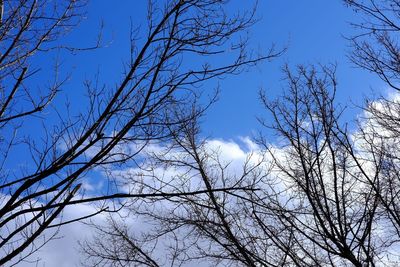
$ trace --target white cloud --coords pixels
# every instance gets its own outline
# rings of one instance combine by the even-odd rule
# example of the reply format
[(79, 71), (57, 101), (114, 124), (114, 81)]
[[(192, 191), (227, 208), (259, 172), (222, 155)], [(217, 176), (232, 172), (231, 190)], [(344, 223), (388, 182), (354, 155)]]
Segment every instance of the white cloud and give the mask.
[[(43, 247), (36, 253), (23, 262), (18, 265), (24, 267), (34, 266), (43, 267), (53, 267), (51, 266), (64, 267), (79, 266), (83, 256), (79, 252), (79, 247), (77, 242), (87, 238), (89, 239), (93, 232), (92, 228), (85, 224), (79, 222), (66, 225), (60, 228), (56, 239), (52, 240)], [(220, 161), (228, 163), (230, 172), (234, 173), (238, 173), (243, 170), (243, 163), (247, 160), (253, 163), (259, 162), (264, 156), (261, 152), (260, 148), (248, 137), (239, 137), (237, 142), (232, 140), (214, 139), (208, 140), (205, 144), (206, 153), (218, 153)], [(86, 204), (79, 204), (67, 208), (63, 214), (63, 220), (73, 219), (92, 213), (96, 210), (93, 206)], [(182, 171), (178, 168), (165, 168), (161, 167), (153, 169), (153, 175), (160, 177), (164, 177), (160, 180), (170, 181)], [(137, 179), (140, 173), (143, 173), (143, 169), (135, 168), (125, 168), (127, 169), (112, 170), (111, 173), (117, 178), (132, 176)], [(164, 153), (166, 148), (157, 144), (148, 144), (142, 152), (141, 157), (146, 153)], [(81, 187), (88, 193), (94, 194), (96, 190), (101, 189), (99, 183), (95, 184), (85, 180)], [(100, 224), (104, 221), (106, 215), (99, 215), (91, 219)], [(169, 151), (168, 156), (180, 156), (178, 152)], [(132, 190), (132, 188), (125, 184), (124, 191)]]

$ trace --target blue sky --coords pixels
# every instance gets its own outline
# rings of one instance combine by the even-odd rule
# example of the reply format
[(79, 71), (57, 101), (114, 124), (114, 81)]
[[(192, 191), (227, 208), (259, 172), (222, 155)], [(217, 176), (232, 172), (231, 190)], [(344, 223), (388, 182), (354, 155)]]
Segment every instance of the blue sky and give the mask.
[[(349, 106), (344, 116), (346, 120), (353, 121), (360, 112), (360, 109), (354, 108), (354, 104), (361, 104), (363, 97), (373, 92), (385, 94), (386, 86), (372, 74), (358, 68), (351, 64), (347, 56), (351, 49), (348, 41), (343, 37), (352, 35), (354, 30), (349, 23), (359, 19), (354, 11), (344, 5), (342, 1), (304, 0), (300, 1), (290, 0), (259, 0), (256, 15), (260, 20), (249, 31), (250, 47), (256, 50), (268, 50), (273, 43), (277, 49), (287, 48), (286, 52), (280, 57), (268, 62), (264, 62), (237, 76), (230, 76), (220, 80), (214, 80), (206, 84), (205, 92), (211, 92), (218, 84), (220, 89), (219, 100), (208, 111), (202, 121), (203, 136), (228, 140), (240, 140), (240, 137), (255, 135), (261, 127), (256, 118), (261, 117), (268, 119), (268, 114), (263, 108), (258, 98), (259, 90), (265, 90), (271, 99), (281, 94), (286, 86), (281, 69), (285, 63), (293, 68), (299, 64), (337, 64), (337, 75), (339, 83), (337, 100), (340, 104)], [(35, 67), (41, 70), (30, 82), (40, 85), (48, 81), (55, 57), (61, 61), (61, 76), (70, 75), (70, 79), (54, 102), (54, 106), (64, 107), (66, 98), (70, 99), (71, 106), (73, 111), (85, 109), (83, 80), (87, 79), (92, 80), (99, 70), (100, 80), (110, 87), (117, 85), (123, 76), (124, 65), (129, 57), (129, 24), (145, 28), (146, 10), (147, 0), (124, 0), (112, 1), (99, 0), (89, 2), (86, 17), (77, 28), (67, 35), (64, 41), (78, 47), (89, 47), (95, 44), (100, 29), (99, 24), (104, 23), (102, 48), (73, 55), (64, 51), (44, 54), (32, 63), (32, 71)], [(232, 0), (228, 7), (232, 12), (252, 6), (253, 1)], [(37, 132), (44, 131), (42, 125), (30, 120), (26, 125), (28, 130)], [(50, 114), (45, 122), (50, 124), (58, 119)]]
[[(275, 1), (269, 0), (260, 0), (258, 4), (257, 15), (261, 20), (250, 30), (251, 46), (255, 49), (267, 49), (274, 43), (278, 49), (285, 47), (289, 48), (285, 54), (271, 62), (265, 62), (238, 76), (233, 76), (207, 85), (214, 88), (218, 82), (221, 90), (219, 100), (209, 111), (203, 121), (204, 134), (226, 139), (252, 135), (259, 127), (255, 116), (267, 116), (258, 99), (258, 92), (262, 87), (272, 97), (280, 94), (285, 85), (282, 79), (281, 67), (286, 63), (293, 67), (299, 64), (326, 64), (333, 63), (337, 64), (337, 75), (339, 80), (338, 101), (351, 106), (350, 100), (356, 103), (361, 103), (362, 97), (369, 94), (373, 90), (378, 92), (384, 90), (383, 83), (367, 72), (354, 67), (347, 57), (350, 48), (344, 36), (350, 36), (354, 30), (348, 23), (357, 19), (354, 12), (339, 1), (303, 0), (304, 1), (286, 0)], [(128, 38), (130, 18), (135, 25), (144, 21), (146, 1), (133, 1), (125, 0), (113, 1), (112, 6), (109, 1), (91, 1), (87, 17), (69, 37), (72, 43), (82, 39), (82, 45), (90, 45), (96, 38), (98, 26), (102, 20), (104, 24), (104, 41), (105, 47), (96, 51), (86, 52), (73, 57), (66, 58), (64, 63), (71, 71), (74, 76), (67, 87), (69, 92), (73, 95), (81, 93), (80, 86), (81, 79), (91, 78), (97, 70), (101, 71), (103, 81), (111, 85), (118, 81), (121, 76), (122, 65), (128, 54)], [(230, 9), (235, 10), (243, 5), (242, 0), (233, 0)], [(351, 120), (358, 111), (350, 108), (346, 116)]]
[(220, 101), (213, 107), (212, 114), (205, 122), (205, 127), (218, 136), (228, 137), (251, 134), (251, 131), (258, 127), (255, 115), (267, 116), (257, 98), (258, 89), (264, 88), (271, 97), (281, 94), (285, 84), (282, 80), (281, 66), (287, 63), (292, 68), (299, 64), (337, 64), (337, 73), (339, 84), (337, 100), (344, 105), (348, 103), (349, 107), (346, 117), (351, 120), (360, 111), (352, 108), (350, 102), (361, 103), (363, 96), (370, 94), (371, 90), (378, 91), (384, 90), (384, 84), (373, 75), (355, 67), (351, 64), (347, 56), (351, 49), (348, 42), (344, 37), (349, 36), (355, 31), (348, 23), (357, 19), (354, 12), (343, 5), (342, 1), (328, 1), (312, 0), (296, 1), (292, 0), (272, 1), (261, 0), (258, 11), (262, 17), (261, 21), (252, 29), (253, 45), (266, 46), (276, 42), (277, 47), (287, 46), (288, 50), (283, 56), (239, 76), (224, 81), (221, 85), (222, 89)]
[[(213, 89), (219, 82), (220, 90), (219, 100), (209, 109), (202, 122), (203, 134), (218, 139), (240, 141), (240, 137), (250, 136), (261, 128), (255, 116), (268, 117), (258, 98), (259, 89), (264, 89), (271, 98), (280, 94), (285, 86), (281, 69), (286, 63), (293, 67), (299, 64), (337, 64), (337, 75), (339, 80), (338, 97), (337, 101), (350, 107), (345, 115), (346, 119), (353, 120), (361, 111), (350, 106), (362, 102), (363, 97), (373, 91), (384, 94), (386, 93), (384, 84), (371, 74), (354, 67), (347, 58), (350, 48), (344, 36), (351, 36), (353, 30), (348, 22), (358, 19), (352, 10), (344, 6), (341, 0), (260, 0), (257, 11), (260, 21), (250, 29), (251, 45), (254, 49), (267, 49), (274, 43), (278, 49), (287, 47), (287, 51), (280, 57), (270, 62), (265, 62), (237, 76), (233, 76), (206, 84)], [(95, 42), (101, 21), (104, 21), (104, 47), (94, 51), (89, 51), (72, 56), (65, 53), (60, 54), (64, 75), (71, 74), (71, 78), (64, 88), (64, 92), (55, 100), (55, 105), (62, 104), (67, 96), (72, 100), (73, 107), (77, 109), (85, 107), (82, 98), (83, 91), (82, 80), (93, 78), (99, 69), (101, 81), (110, 86), (116, 85), (122, 76), (123, 64), (129, 55), (129, 25), (131, 20), (136, 25), (143, 24), (145, 17), (146, 0), (117, 0), (113, 1), (97, 0), (89, 3), (87, 17), (67, 38), (68, 42), (82, 46), (90, 46)], [(58, 54), (52, 53), (45, 58), (33, 63), (42, 69), (35, 82), (40, 83), (45, 80), (51, 68), (50, 63)], [(232, 0), (231, 10), (235, 10), (241, 7), (246, 0)], [(31, 123), (30, 130), (42, 127)], [(68, 246), (65, 242), (59, 246)], [(52, 266), (50, 262), (47, 266)]]

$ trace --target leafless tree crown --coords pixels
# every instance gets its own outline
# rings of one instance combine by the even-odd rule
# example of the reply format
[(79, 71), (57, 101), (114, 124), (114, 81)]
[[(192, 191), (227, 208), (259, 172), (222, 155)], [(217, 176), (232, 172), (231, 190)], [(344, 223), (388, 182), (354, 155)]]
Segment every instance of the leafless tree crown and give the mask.
[[(152, 142), (163, 142), (171, 138), (205, 109), (196, 104), (201, 94), (201, 85), (208, 80), (227, 75), (240, 73), (245, 67), (280, 54), (271, 50), (262, 55), (252, 53), (247, 48), (247, 38), (242, 33), (255, 22), (253, 10), (235, 14), (228, 14), (225, 9), (226, 1), (191, 0), (180, 1), (148, 1), (147, 25), (131, 26), (130, 45), (130, 57), (126, 62), (123, 78), (114, 86), (102, 85), (96, 79), (85, 82), (82, 86), (88, 96), (86, 109), (78, 114), (67, 105), (54, 107), (50, 105), (60, 91), (68, 87), (67, 79), (59, 79), (63, 71), (56, 68), (48, 86), (43, 85), (35, 90), (33, 81), (40, 70), (31, 67), (42, 57), (51, 51), (59, 49), (74, 52), (98, 48), (102, 43), (97, 43), (92, 47), (70, 47), (61, 43), (60, 39), (79, 23), (85, 13), (86, 1), (5, 0), (0, 2), (0, 132), (0, 232), (1, 264), (16, 264), (30, 255), (52, 238), (53, 230), (65, 224), (93, 216), (101, 212), (114, 210), (120, 202), (111, 207), (101, 204), (97, 210), (82, 217), (62, 220), (62, 212), (68, 206), (91, 202), (128, 198), (173, 198), (181, 195), (204, 194), (209, 191), (171, 192), (158, 188), (144, 192), (135, 188), (128, 192), (122, 190), (112, 177), (108, 177), (106, 189), (93, 195), (85, 194), (81, 182), (91, 171), (103, 169), (100, 179), (106, 179), (108, 166), (129, 163), (138, 166), (143, 160), (141, 152)], [(29, 130), (32, 125), (41, 125), (41, 129), (34, 133)], [(229, 189), (221, 187), (222, 191), (235, 189), (236, 185)]]

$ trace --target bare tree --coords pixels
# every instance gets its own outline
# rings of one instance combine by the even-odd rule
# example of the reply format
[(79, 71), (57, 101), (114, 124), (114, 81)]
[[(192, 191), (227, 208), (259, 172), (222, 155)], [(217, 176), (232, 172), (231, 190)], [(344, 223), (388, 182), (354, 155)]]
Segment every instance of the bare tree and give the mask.
[[(263, 103), (273, 116), (273, 122), (264, 122), (266, 126), (273, 129), (279, 135), (280, 147), (272, 147), (262, 138), (259, 143), (267, 150), (249, 156), (240, 171), (229, 168), (231, 162), (225, 162), (218, 153), (207, 148), (207, 141), (199, 138), (197, 125), (186, 125), (168, 149), (152, 153), (154, 162), (138, 172), (148, 180), (145, 186), (160, 184), (178, 193), (183, 189), (190, 191), (206, 190), (208, 194), (183, 196), (170, 201), (137, 201), (129, 205), (127, 216), (120, 220), (114, 218), (108, 227), (96, 227), (100, 235), (95, 240), (82, 244), (86, 254), (91, 261), (87, 261), (88, 266), (102, 265), (130, 265), (141, 264), (145, 256), (147, 264), (170, 265), (204, 263), (208, 265), (239, 266), (388, 266), (397, 265), (396, 248), (400, 238), (386, 206), (394, 191), (382, 185), (389, 170), (387, 160), (366, 149), (362, 131), (349, 133), (339, 117), (346, 110), (335, 104), (336, 77), (334, 67), (310, 68), (300, 67), (295, 74), (286, 68), (288, 88), (285, 95), (275, 101), (270, 101), (262, 94)], [(129, 223), (123, 222), (130, 217), (140, 221), (152, 222), (153, 226), (141, 231), (130, 229)], [(137, 173), (129, 175), (127, 183), (140, 184)], [(238, 192), (214, 190), (218, 188), (230, 188), (238, 186), (244, 190)], [(156, 166), (163, 166), (166, 175), (162, 176)], [(393, 210), (397, 204), (390, 202)]]
[[(357, 126), (350, 131), (342, 115), (347, 109), (337, 104), (335, 98), (337, 87), (336, 66), (306, 67), (300, 66), (294, 73), (286, 66), (284, 70), (288, 87), (283, 96), (271, 101), (266, 93), (261, 94), (262, 101), (272, 117), (271, 121), (260, 121), (263, 125), (277, 133), (279, 146), (270, 146), (270, 140), (261, 137), (258, 141), (264, 152), (258, 151), (256, 162), (248, 158), (240, 171), (233, 172), (216, 151), (210, 151), (207, 147), (207, 141), (200, 138), (197, 124), (186, 124), (165, 152), (152, 153), (153, 162), (148, 169), (138, 171), (155, 183), (169, 187), (178, 192), (183, 189), (207, 190), (207, 194), (186, 196), (169, 202), (135, 202), (128, 208), (129, 216), (154, 222), (154, 228), (139, 232), (131, 229), (121, 221), (111, 223), (108, 228), (97, 228), (102, 238), (84, 244), (88, 258), (95, 264), (99, 263), (116, 265), (122, 261), (126, 265), (145, 264), (149, 266), (194, 264), (199, 261), (208, 265), (245, 266), (398, 266), (400, 254), (398, 246), (400, 241), (399, 220), (400, 173), (399, 169), (400, 99), (398, 95), (371, 100), (367, 99)], [(400, 1), (355, 0), (344, 2), (363, 15), (362, 22), (352, 24), (361, 31), (359, 35), (349, 38), (355, 49), (350, 58), (357, 65), (375, 73), (392, 88), (398, 91), (399, 67), (399, 48), (397, 41)], [(239, 185), (251, 190), (217, 192), (213, 189), (221, 186), (230, 188)], [(160, 176), (155, 166), (163, 166), (166, 173), (174, 169), (173, 175)], [(136, 176), (132, 175), (131, 183), (140, 184)], [(159, 256), (169, 257), (167, 261), (160, 261)]]
[[(225, 10), (226, 1), (190, 0), (169, 1), (164, 3), (148, 2), (147, 29), (131, 28), (131, 57), (126, 64), (126, 70), (121, 81), (114, 86), (101, 85), (95, 80), (84, 83), (88, 98), (86, 110), (78, 114), (67, 107), (49, 109), (49, 105), (66, 80), (58, 80), (56, 74), (52, 86), (39, 88), (44, 94), (34, 93), (30, 87), (37, 72), (28, 70), (32, 60), (43, 55), (51, 49), (84, 50), (65, 46), (58, 41), (59, 37), (77, 24), (84, 10), (84, 1), (47, 1), (21, 0), (16, 1), (0, 1), (1, 10), (0, 43), (0, 74), (1, 78), (0, 123), (1, 136), (0, 143), (1, 202), (0, 209), (0, 240), (1, 254), (0, 265), (17, 263), (34, 252), (52, 236), (39, 240), (48, 230), (113, 209), (103, 205), (92, 214), (66, 221), (61, 219), (61, 215), (66, 206), (111, 199), (120, 199), (129, 197), (158, 199), (205, 194), (210, 191), (167, 192), (163, 187), (147, 191), (123, 191), (114, 179), (110, 178), (107, 192), (99, 192), (95, 195), (85, 195), (81, 189), (82, 179), (94, 169), (127, 163), (140, 164), (144, 159), (141, 153), (151, 142), (162, 142), (171, 137), (185, 125), (202, 113), (202, 108), (193, 108), (201, 92), (199, 87), (206, 81), (229, 74), (237, 74), (245, 67), (279, 55), (272, 50), (264, 55), (252, 55), (247, 49), (247, 39), (236, 36), (254, 23), (254, 11), (230, 15)], [(44, 125), (42, 131), (31, 133), (29, 129), (31, 123)], [(23, 153), (30, 157), (20, 157), (22, 162), (14, 163), (16, 153)], [(220, 65), (213, 65), (211, 59), (224, 58)], [(236, 185), (229, 189), (221, 187), (221, 191), (237, 189)]]
[[(89, 260), (84, 262), (89, 266), (117, 266), (121, 264), (127, 266), (134, 266), (143, 264), (143, 254), (139, 253), (138, 246), (146, 251), (146, 264), (151, 267), (154, 262), (161, 266), (174, 266), (199, 264), (256, 266), (263, 261), (252, 249), (257, 246), (249, 232), (255, 234), (252, 227), (243, 227), (246, 221), (244, 209), (249, 195), (257, 190), (255, 187), (266, 174), (258, 168), (264, 161), (256, 155), (247, 157), (246, 166), (239, 166), (242, 170), (239, 174), (232, 171), (229, 163), (219, 156), (219, 152), (208, 146), (208, 140), (200, 138), (200, 131), (196, 122), (185, 125), (169, 145), (160, 150), (151, 152), (152, 162), (132, 173), (123, 175), (128, 184), (143, 184), (145, 190), (152, 185), (156, 187), (167, 187), (181, 196), (173, 200), (155, 201), (144, 200), (132, 202), (127, 208), (126, 218), (120, 214), (111, 218), (112, 224), (96, 226), (97, 234), (94, 240), (83, 242), (82, 247)], [(133, 229), (129, 217), (148, 225), (144, 230)], [(192, 191), (205, 191), (207, 194), (191, 195), (183, 194)], [(219, 188), (243, 188), (239, 191), (217, 190)], [(139, 177), (147, 181), (145, 185), (140, 181)], [(118, 238), (118, 242), (109, 240), (114, 238)]]
[(360, 124), (360, 133), (358, 137), (362, 140), (363, 148), (367, 157), (379, 161), (382, 167), (378, 177), (368, 182), (379, 197), (379, 201), (387, 214), (387, 219), (393, 228), (394, 235), (399, 236), (399, 186), (399, 165), (398, 156), (400, 103), (398, 99), (399, 85), (399, 46), (398, 42), (400, 2), (395, 0), (389, 1), (346, 1), (349, 5), (362, 14), (363, 22), (352, 24), (362, 32), (350, 39), (354, 48), (351, 58), (355, 64), (378, 75), (394, 92), (391, 96), (380, 95), (376, 100), (366, 99), (364, 109), (365, 115)]
[(399, 21), (400, 2), (396, 0), (383, 1), (373, 0), (345, 0), (344, 2), (360, 14), (361, 20), (352, 24), (359, 33), (354, 36), (349, 38), (350, 43), (354, 48), (350, 58), (354, 64), (371, 72), (375, 73), (392, 88), (399, 90), (398, 84), (399, 80), (399, 45), (397, 40), (400, 28)]
[(341, 125), (340, 116), (344, 109), (334, 104), (334, 98), (337, 84), (334, 69), (323, 67), (320, 75), (313, 67), (309, 70), (301, 66), (297, 75), (293, 75), (290, 71), (286, 70), (290, 88), (288, 94), (276, 102), (263, 101), (273, 115), (274, 121), (273, 127), (286, 143), (284, 156), (280, 158), (272, 155), (277, 168), (277, 174), (288, 187), (283, 196), (276, 200), (273, 209), (280, 221), (285, 227), (281, 231), (289, 231), (285, 236), (290, 236), (290, 242), (275, 236), (279, 243), (292, 254), (292, 260), (297, 265), (304, 266), (309, 264), (341, 266), (350, 264), (354, 266), (374, 266), (380, 263), (383, 254), (388, 253), (387, 247), (392, 244), (390, 238), (381, 236), (378, 229), (381, 222), (379, 212), (379, 198), (368, 181), (375, 183), (381, 169), (381, 161), (368, 160), (361, 161), (359, 151), (354, 143), (350, 143), (351, 134), (347, 132), (345, 125)]

